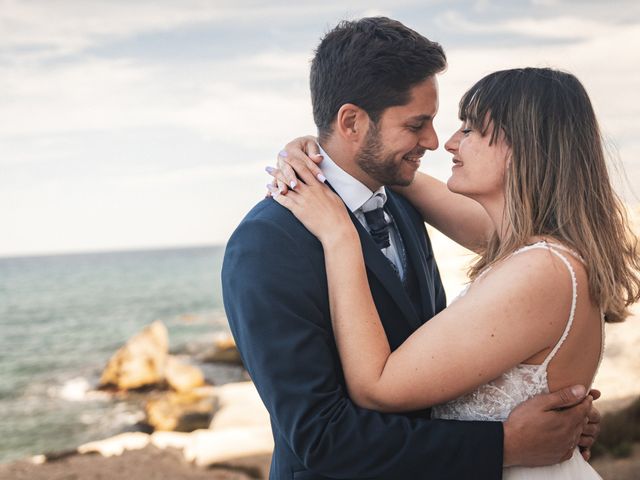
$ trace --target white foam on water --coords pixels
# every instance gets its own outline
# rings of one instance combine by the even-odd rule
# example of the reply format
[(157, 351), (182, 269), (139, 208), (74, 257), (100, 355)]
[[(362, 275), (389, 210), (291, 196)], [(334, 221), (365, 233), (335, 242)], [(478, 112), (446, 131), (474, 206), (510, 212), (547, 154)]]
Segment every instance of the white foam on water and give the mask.
[(55, 386), (47, 388), (47, 392), (50, 397), (54, 397), (69, 401), (76, 402), (95, 400), (111, 400), (111, 395), (107, 392), (97, 391), (92, 389), (91, 383), (85, 377), (76, 377), (67, 380), (60, 386)]
[(60, 390), (59, 395), (60, 398), (71, 401), (82, 401), (86, 399), (86, 395), (90, 388), (90, 384), (85, 378), (81, 377), (77, 377), (65, 382), (65, 383)]

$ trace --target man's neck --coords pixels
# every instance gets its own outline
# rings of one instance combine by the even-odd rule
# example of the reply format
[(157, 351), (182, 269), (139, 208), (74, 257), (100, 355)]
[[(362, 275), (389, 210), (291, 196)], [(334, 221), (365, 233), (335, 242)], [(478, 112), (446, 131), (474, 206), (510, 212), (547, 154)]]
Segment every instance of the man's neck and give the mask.
[(369, 188), (373, 192), (377, 191), (382, 185), (372, 179), (364, 172), (359, 168), (356, 162), (355, 154), (352, 150), (331, 137), (318, 142), (323, 149), (340, 168), (357, 180)]

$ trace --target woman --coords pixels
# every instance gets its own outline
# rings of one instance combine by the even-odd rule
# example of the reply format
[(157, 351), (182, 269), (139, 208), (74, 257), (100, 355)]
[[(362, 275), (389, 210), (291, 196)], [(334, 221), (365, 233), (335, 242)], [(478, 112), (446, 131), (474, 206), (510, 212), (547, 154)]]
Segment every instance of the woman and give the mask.
[[(640, 298), (640, 265), (636, 240), (630, 232), (624, 210), (611, 188), (596, 118), (584, 88), (573, 75), (553, 70), (528, 68), (496, 72), (480, 80), (463, 97), (460, 104), (461, 129), (448, 140), (446, 148), (453, 156), (453, 167), (446, 194), (443, 185), (422, 174), (408, 187), (398, 189), (418, 208), (426, 220), (457, 241), (481, 254), (470, 270), (471, 285), (450, 306), (422, 326), (398, 349), (392, 353), (369, 290), (359, 237), (342, 200), (316, 178), (316, 172), (300, 164), (300, 152), (290, 148), (286, 158), (302, 181), (286, 195), (274, 195), (275, 200), (287, 208), (321, 241), (325, 254), (333, 326), (349, 392), (354, 402), (363, 407), (385, 411), (407, 411), (433, 406), (434, 417), (467, 420), (504, 420), (519, 403), (539, 393), (578, 383), (590, 386), (602, 356), (604, 321), (622, 321), (629, 305)], [(505, 478), (600, 478), (575, 449), (569, 460), (549, 467), (505, 469)], [(290, 180), (281, 170), (273, 173), (281, 182)]]

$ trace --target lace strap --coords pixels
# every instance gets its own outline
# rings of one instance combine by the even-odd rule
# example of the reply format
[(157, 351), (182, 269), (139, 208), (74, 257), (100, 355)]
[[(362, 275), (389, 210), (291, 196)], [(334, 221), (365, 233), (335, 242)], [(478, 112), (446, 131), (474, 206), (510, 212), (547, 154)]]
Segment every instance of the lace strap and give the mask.
[(566, 339), (568, 335), (574, 320), (575, 313), (577, 302), (577, 283), (575, 271), (566, 257), (556, 250), (556, 248), (564, 250), (570, 253), (582, 262), (584, 261), (577, 253), (563, 246), (555, 244), (551, 244), (545, 241), (523, 247), (515, 251), (514, 255), (533, 249), (544, 248), (560, 258), (570, 272), (572, 284), (572, 301), (569, 318), (563, 333), (561, 337), (552, 350), (540, 365), (540, 371), (546, 371), (548, 365), (554, 357)]
[(562, 250), (570, 254), (575, 258), (581, 262), (582, 264), (586, 265), (586, 262), (582, 256), (574, 250), (564, 245), (556, 243), (546, 242), (548, 241), (542, 241), (552, 249), (557, 249)]
[[(588, 390), (590, 390), (592, 384), (599, 369), (602, 362), (604, 356), (605, 342), (605, 313), (601, 309), (600, 313), (601, 335), (600, 353), (599, 355), (597, 367)], [(567, 252), (586, 266), (586, 262), (583, 257), (574, 250), (561, 244), (555, 243), (551, 243), (550, 246), (552, 248), (556, 248)]]
[(514, 255), (532, 249), (541, 248), (552, 249), (556, 249), (564, 251), (570, 254), (582, 263), (586, 265), (586, 262), (582, 256), (577, 252), (571, 248), (559, 243), (554, 242), (550, 242), (546, 240), (540, 240), (535, 243), (521, 247), (511, 254)]

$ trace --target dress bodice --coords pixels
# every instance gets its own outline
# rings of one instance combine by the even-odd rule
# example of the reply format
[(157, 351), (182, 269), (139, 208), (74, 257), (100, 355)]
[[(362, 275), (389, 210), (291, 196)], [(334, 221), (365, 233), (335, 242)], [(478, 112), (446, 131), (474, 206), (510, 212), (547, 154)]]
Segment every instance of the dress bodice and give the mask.
[[(577, 284), (575, 272), (571, 264), (559, 250), (567, 252), (584, 263), (581, 257), (576, 253), (562, 245), (543, 241), (524, 247), (511, 254), (516, 255), (532, 249), (547, 249), (563, 261), (570, 273), (572, 282), (573, 296), (569, 317), (564, 331), (560, 339), (541, 364), (537, 365), (527, 364), (520, 364), (512, 368), (493, 380), (458, 398), (432, 408), (432, 416), (436, 418), (462, 420), (501, 421), (506, 420), (510, 413), (517, 405), (538, 394), (549, 392), (547, 369), (549, 364), (566, 339), (573, 323), (577, 301)], [(604, 343), (604, 323), (602, 318), (602, 340)], [(476, 281), (490, 270), (487, 269), (478, 276)], [(458, 297), (462, 296), (468, 291), (468, 286)], [(598, 366), (602, 359), (602, 346)]]
[(505, 421), (512, 410), (519, 404), (540, 393), (548, 393), (548, 385), (545, 371), (541, 370), (539, 365), (531, 365), (521, 364), (514, 367), (489, 383), (479, 386), (473, 391), (444, 404), (434, 406), (431, 411), (434, 418), (462, 420), (493, 421)]

